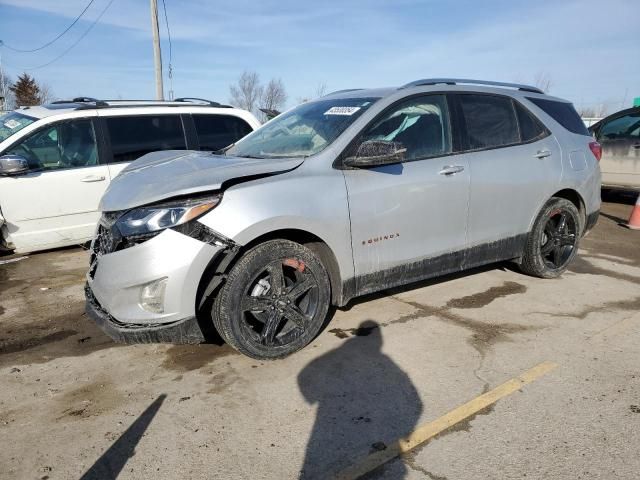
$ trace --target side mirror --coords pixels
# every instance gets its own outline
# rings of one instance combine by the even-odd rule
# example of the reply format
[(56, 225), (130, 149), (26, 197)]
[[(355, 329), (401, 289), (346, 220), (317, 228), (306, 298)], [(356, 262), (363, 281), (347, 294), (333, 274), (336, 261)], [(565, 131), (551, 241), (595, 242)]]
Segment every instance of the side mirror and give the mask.
[(361, 168), (365, 168), (400, 163), (404, 161), (404, 156), (407, 150), (400, 142), (381, 140), (368, 140), (360, 144), (358, 148), (355, 156), (349, 157), (344, 160), (344, 165), (351, 167)]
[(0, 175), (15, 175), (23, 173), (29, 171), (29, 165), (27, 159), (19, 155), (8, 154), (9, 155), (0, 156)]

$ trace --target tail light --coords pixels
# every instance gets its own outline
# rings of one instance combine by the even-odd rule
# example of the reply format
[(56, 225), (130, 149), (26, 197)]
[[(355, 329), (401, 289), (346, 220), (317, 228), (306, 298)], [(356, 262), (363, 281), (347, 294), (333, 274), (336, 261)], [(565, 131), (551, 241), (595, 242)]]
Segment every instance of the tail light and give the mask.
[(600, 161), (602, 156), (602, 148), (601, 146), (598, 142), (594, 141), (589, 143), (589, 147), (591, 151), (597, 160), (598, 161)]

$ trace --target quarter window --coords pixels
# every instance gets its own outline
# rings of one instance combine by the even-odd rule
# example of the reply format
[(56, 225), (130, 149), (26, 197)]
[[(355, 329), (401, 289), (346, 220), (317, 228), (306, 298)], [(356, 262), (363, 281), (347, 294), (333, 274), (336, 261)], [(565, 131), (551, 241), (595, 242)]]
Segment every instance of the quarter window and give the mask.
[(252, 128), (242, 119), (234, 116), (226, 115), (215, 115), (196, 114), (192, 115), (198, 137), (200, 148), (202, 150), (216, 151), (234, 143), (252, 131)]
[(530, 101), (540, 108), (566, 129), (573, 133), (589, 136), (591, 136), (579, 115), (571, 103), (557, 101), (538, 98), (527, 97), (529, 101)]
[(449, 127), (447, 103), (444, 95), (430, 95), (411, 99), (400, 104), (390, 113), (386, 114), (378, 121), (373, 124), (363, 135), (362, 141), (373, 140), (381, 140), (399, 142), (407, 149), (405, 156), (405, 160), (413, 160), (446, 154), (451, 152), (451, 145)]
[(515, 144), (520, 141), (513, 104), (510, 98), (490, 95), (472, 94), (464, 94), (459, 96), (466, 127), (468, 149), (472, 150), (498, 147)]
[(167, 115), (163, 116), (153, 115), (131, 117), (109, 117), (105, 119), (111, 142), (111, 147), (113, 154), (112, 162), (119, 162), (132, 161), (150, 152), (164, 150), (179, 150), (186, 149), (185, 138), (180, 117), (176, 115)]
[(541, 137), (546, 133), (545, 127), (531, 113), (518, 103), (514, 102), (520, 130), (521, 142), (528, 142)]
[(92, 120), (80, 120), (59, 123), (39, 130), (34, 133), (4, 153), (19, 155), (26, 158), (31, 169), (55, 170), (69, 168), (92, 166), (98, 164), (98, 153), (95, 133)]

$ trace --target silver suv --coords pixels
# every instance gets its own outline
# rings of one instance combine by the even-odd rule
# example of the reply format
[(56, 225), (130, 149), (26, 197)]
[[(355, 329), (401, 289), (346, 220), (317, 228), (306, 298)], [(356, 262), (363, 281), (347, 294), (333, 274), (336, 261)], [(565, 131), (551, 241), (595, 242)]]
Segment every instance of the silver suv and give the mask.
[(217, 154), (198, 152), (160, 152), (149, 154), (128, 166), (110, 185), (101, 202), (102, 217), (93, 246), (86, 290), (88, 314), (115, 340), (127, 342), (201, 342), (217, 332), (227, 343), (248, 356), (263, 359), (283, 357), (309, 344), (324, 325), (330, 305), (343, 306), (354, 297), (497, 261), (514, 260), (526, 274), (549, 279), (561, 275), (576, 255), (580, 239), (596, 222), (600, 206), (599, 146), (589, 134), (571, 104), (530, 86), (458, 79), (424, 79), (396, 88), (343, 90), (293, 108)]

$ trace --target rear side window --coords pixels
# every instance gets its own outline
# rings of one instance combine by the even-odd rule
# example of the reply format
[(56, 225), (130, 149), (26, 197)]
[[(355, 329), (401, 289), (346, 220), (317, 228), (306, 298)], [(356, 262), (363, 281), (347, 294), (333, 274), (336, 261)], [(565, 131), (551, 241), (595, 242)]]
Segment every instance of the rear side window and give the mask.
[(150, 152), (162, 150), (177, 150), (186, 149), (185, 138), (180, 117), (176, 115), (146, 115), (131, 117), (109, 117), (105, 119), (111, 142), (111, 147), (113, 154), (113, 162), (132, 161)]
[(521, 142), (528, 142), (543, 137), (547, 133), (546, 129), (538, 119), (533, 116), (530, 112), (517, 102), (514, 102), (520, 130)]
[(252, 128), (242, 119), (234, 116), (226, 115), (216, 115), (194, 114), (193, 117), (201, 151), (204, 150), (216, 151), (234, 143), (252, 131)]
[(466, 127), (468, 149), (472, 150), (497, 147), (515, 144), (520, 141), (514, 108), (510, 98), (497, 96), (476, 94), (465, 94), (459, 96)]
[(588, 131), (582, 120), (571, 103), (562, 102), (538, 98), (533, 98), (527, 97), (527, 99), (536, 105), (570, 132), (582, 135), (590, 136)]

